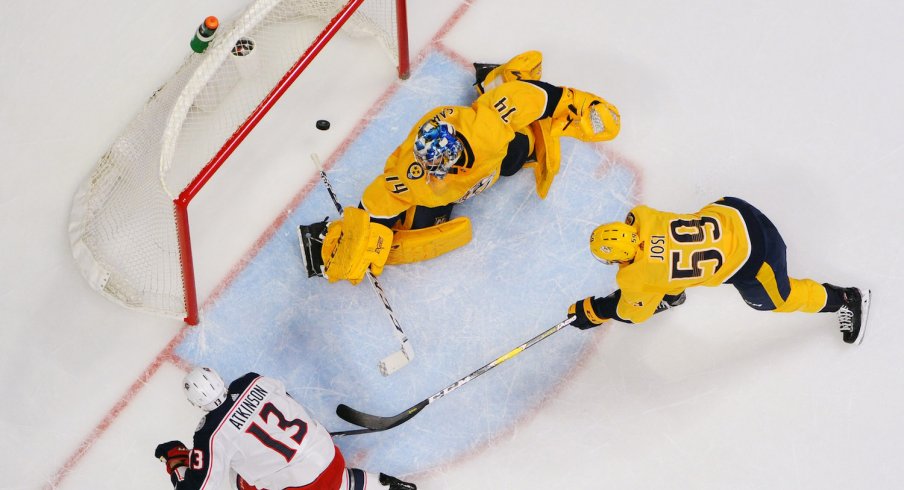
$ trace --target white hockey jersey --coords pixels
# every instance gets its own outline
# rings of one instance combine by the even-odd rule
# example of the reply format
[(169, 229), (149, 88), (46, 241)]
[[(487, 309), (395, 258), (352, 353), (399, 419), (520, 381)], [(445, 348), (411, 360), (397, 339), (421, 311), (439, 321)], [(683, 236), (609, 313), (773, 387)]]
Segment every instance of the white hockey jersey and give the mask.
[(345, 469), (345, 462), (326, 429), (309, 415), (305, 409), (287, 394), (284, 384), (278, 380), (249, 372), (230, 384), (226, 401), (202, 419), (194, 436), (194, 444), (189, 455), (189, 466), (183, 481), (177, 483), (175, 490), (220, 490), (230, 478), (230, 468), (249, 483), (260, 489), (281, 489), (308, 485), (316, 481), (310, 488), (339, 489)]

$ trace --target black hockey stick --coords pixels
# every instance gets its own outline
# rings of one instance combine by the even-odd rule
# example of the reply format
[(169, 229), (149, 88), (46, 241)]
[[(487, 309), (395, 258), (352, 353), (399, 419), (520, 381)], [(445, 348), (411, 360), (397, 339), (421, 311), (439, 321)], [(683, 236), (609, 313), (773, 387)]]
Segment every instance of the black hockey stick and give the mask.
[(354, 409), (344, 404), (338, 405), (336, 412), (339, 417), (348, 422), (366, 428), (355, 430), (331, 433), (335, 435), (352, 435), (385, 430), (395, 427), (414, 417), (427, 406), (465, 384), (524, 351), (539, 342), (547, 338), (572, 323), (576, 317), (568, 317), (567, 319), (550, 328), (468, 375), (462, 378), (426, 399), (394, 416), (385, 417), (368, 414)]
[[(382, 301), (394, 328), (394, 335), (401, 344), (401, 350), (390, 355), (381, 360), (379, 364), (379, 369), (384, 376), (389, 376), (409, 363), (414, 358), (414, 353), (409, 340), (403, 330), (381, 286), (372, 272), (368, 268), (367, 273), (368, 277), (373, 287)], [(316, 153), (311, 155), (312, 160), (319, 172), (321, 179), (325, 186), (339, 214), (342, 215), (343, 210), (322, 166), (319, 157)]]

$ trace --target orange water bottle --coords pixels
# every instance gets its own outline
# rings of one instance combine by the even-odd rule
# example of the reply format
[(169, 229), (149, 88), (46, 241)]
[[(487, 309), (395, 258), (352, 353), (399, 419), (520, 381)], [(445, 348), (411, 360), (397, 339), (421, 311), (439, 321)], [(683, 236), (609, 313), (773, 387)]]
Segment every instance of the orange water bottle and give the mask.
[(198, 28), (190, 43), (191, 49), (197, 53), (202, 53), (207, 48), (215, 33), (219, 25), (218, 17), (212, 16), (208, 16)]

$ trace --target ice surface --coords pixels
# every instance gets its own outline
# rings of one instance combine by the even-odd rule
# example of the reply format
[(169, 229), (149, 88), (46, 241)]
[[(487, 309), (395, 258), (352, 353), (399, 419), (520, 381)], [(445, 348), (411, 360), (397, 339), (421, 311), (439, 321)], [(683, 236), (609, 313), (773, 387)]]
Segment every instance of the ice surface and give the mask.
[[(554, 192), (544, 201), (536, 196), (532, 171), (528, 168), (457, 207), (452, 215), (472, 218), (475, 239), (462, 249), (428, 262), (389, 268), (378, 278), (416, 352), (413, 363), (387, 379), (376, 370), (377, 361), (399, 348), (381, 300), (369, 285), (330, 284), (321, 278), (308, 279), (300, 259), (295, 228), (337, 214), (323, 185), (312, 190), (204, 315), (204, 325), (190, 333), (175, 352), (190, 363), (215, 366), (231, 379), (251, 368), (286, 380), (295, 395), (334, 431), (346, 425), (334, 415), (336, 405), (343, 402), (373, 414), (395, 415), (564, 319), (566, 307), (578, 297), (612, 292), (612, 269), (600, 266), (587, 251), (587, 239), (596, 223), (622, 219), (630, 207), (636, 177), (633, 171), (606, 158), (603, 146), (565, 140), (563, 147), (563, 167)], [(598, 336), (569, 330), (516, 360), (433, 406), (398, 430), (339, 440), (340, 447), (363, 466), (400, 474), (427, 470), (485, 445), (538, 409), (582, 359)], [(382, 170), (381, 158), (391, 153), (421, 115), (442, 101), (449, 105), (469, 105), (474, 98), (473, 71), (440, 52), (433, 52), (392, 96), (326, 173), (344, 205), (356, 205), (365, 186)], [(260, 359), (249, 367), (248, 359)]]
[[(183, 400), (178, 388), (183, 365), (170, 348), (191, 361), (215, 363), (229, 376), (249, 369), (284, 377), (330, 428), (346, 428), (331, 412), (339, 401), (376, 414), (395, 414), (560, 320), (567, 302), (611, 287), (578, 238), (637, 199), (659, 208), (690, 212), (722, 194), (742, 196), (767, 212), (789, 243), (789, 269), (794, 276), (873, 288), (870, 331), (857, 349), (843, 344), (830, 316), (755, 312), (744, 305), (731, 288), (691, 290), (686, 304), (639, 327), (618, 325), (593, 333), (565, 330), (431, 406), (409, 422), (383, 434), (341, 441), (351, 464), (410, 474), (422, 489), (671, 488), (898, 488), (904, 473), (899, 462), (904, 436), (904, 371), (899, 367), (904, 335), (888, 315), (900, 304), (902, 216), (904, 76), (904, 6), (887, 2), (763, 1), (746, 5), (698, 1), (605, 3), (576, 0), (555, 7), (540, 1), (411, 2), (412, 50), (421, 79), (397, 83), (380, 49), (344, 40), (327, 50), (281, 101), (192, 205), (205, 323), (182, 341), (180, 322), (126, 311), (91, 292), (72, 263), (66, 232), (72, 193), (151, 93), (179, 66), (193, 30), (206, 15), (230, 16), (245, 2), (157, 2), (140, 5), (89, 0), (75, 4), (9, 5), (0, 19), (5, 47), (0, 93), (4, 177), (0, 181), (3, 236), (0, 349), (4, 403), (0, 409), (5, 489), (167, 488), (167, 479), (151, 452), (158, 442), (190, 437), (200, 414)], [(437, 261), (387, 270), (380, 280), (415, 346), (416, 360), (391, 378), (379, 377), (375, 362), (397, 349), (386, 315), (369, 286), (330, 285), (302, 277), (292, 225), (335, 213), (307, 158), (320, 152), (342, 200), (352, 205), (368, 176), (357, 169), (377, 167), (419, 110), (399, 98), (459, 97), (462, 79), (444, 80), (473, 61), (498, 62), (529, 48), (545, 52), (544, 79), (598, 92), (620, 108), (624, 125), (617, 139), (600, 147), (574, 143), (547, 201), (535, 198), (528, 172), (507, 180), (455, 210), (475, 219), (474, 242)], [(481, 278), (498, 274), (497, 289), (487, 291)], [(317, 118), (333, 123), (326, 134), (313, 128)], [(603, 186), (603, 196), (586, 196), (595, 183)], [(374, 149), (351, 149), (366, 140)]]

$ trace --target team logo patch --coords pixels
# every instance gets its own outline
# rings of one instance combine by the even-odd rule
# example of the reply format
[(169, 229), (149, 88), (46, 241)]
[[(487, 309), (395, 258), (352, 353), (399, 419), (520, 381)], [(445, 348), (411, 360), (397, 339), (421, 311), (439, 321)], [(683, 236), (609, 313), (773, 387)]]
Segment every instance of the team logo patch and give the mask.
[(635, 217), (633, 213), (629, 212), (627, 216), (626, 215), (625, 223), (629, 225), (633, 225), (635, 221)]
[(492, 174), (482, 179), (471, 188), (459, 199), (454, 202), (459, 204), (488, 188), (491, 184), (495, 175), (495, 171)]
[(418, 179), (424, 176), (425, 172), (424, 168), (421, 164), (417, 162), (413, 162), (408, 168), (407, 173), (407, 177), (413, 180)]

